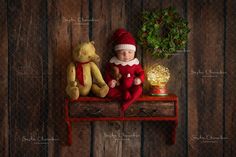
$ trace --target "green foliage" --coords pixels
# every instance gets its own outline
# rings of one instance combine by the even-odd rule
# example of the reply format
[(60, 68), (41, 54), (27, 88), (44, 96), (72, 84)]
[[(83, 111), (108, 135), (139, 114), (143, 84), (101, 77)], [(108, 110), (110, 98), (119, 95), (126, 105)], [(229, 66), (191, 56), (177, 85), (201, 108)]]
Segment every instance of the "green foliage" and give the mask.
[(143, 19), (143, 24), (138, 33), (138, 42), (146, 51), (147, 52), (158, 58), (168, 58), (172, 56), (176, 51), (184, 48), (186, 44), (188, 37), (188, 33), (191, 31), (189, 30), (187, 21), (185, 20), (180, 16), (175, 8), (168, 8), (160, 10), (153, 12), (144, 12), (142, 17)]

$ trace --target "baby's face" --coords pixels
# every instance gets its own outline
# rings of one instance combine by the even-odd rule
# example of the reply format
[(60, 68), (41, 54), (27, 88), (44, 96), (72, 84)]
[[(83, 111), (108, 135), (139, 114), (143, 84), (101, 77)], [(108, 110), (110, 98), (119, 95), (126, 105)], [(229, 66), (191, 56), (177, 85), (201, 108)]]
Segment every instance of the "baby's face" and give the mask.
[(127, 62), (133, 60), (135, 55), (135, 51), (126, 49), (122, 50), (120, 50), (116, 51), (117, 57), (118, 59), (124, 62)]

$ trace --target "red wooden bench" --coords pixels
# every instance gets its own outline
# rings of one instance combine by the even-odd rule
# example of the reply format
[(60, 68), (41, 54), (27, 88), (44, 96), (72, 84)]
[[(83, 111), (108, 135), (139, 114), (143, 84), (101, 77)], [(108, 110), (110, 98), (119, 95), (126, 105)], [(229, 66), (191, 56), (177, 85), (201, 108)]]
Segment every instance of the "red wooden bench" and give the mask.
[(81, 97), (77, 100), (71, 101), (69, 99), (65, 99), (65, 120), (67, 124), (68, 132), (68, 144), (71, 145), (72, 143), (72, 129), (71, 122), (90, 121), (163, 121), (171, 123), (171, 130), (169, 143), (175, 144), (176, 134), (176, 129), (178, 122), (178, 98), (175, 94), (170, 94), (166, 96), (148, 96), (144, 95), (139, 98), (136, 102), (129, 107), (126, 111), (122, 112), (120, 108), (120, 103), (117, 101), (113, 101), (107, 98), (87, 97)]

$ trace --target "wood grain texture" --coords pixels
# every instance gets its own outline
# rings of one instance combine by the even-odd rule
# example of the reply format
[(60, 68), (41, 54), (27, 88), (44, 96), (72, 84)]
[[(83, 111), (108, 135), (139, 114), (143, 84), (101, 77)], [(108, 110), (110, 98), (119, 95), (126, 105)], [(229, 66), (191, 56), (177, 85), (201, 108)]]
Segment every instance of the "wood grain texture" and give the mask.
[(92, 40), (96, 41), (95, 42), (95, 45), (97, 52), (102, 59), (100, 63), (99, 64), (100, 69), (104, 72), (104, 68), (105, 66), (109, 61), (112, 56), (114, 56), (114, 53), (112, 49), (112, 44), (111, 37), (115, 30), (119, 28), (125, 28), (126, 20), (125, 6), (126, 2), (123, 0), (120, 1), (116, 0), (108, 1), (110, 0), (106, 0), (102, 1), (93, 1), (92, 7), (93, 6), (92, 12), (92, 16), (95, 21), (92, 24)]
[[(142, 148), (142, 156), (147, 157), (161, 156), (165, 156), (166, 152), (164, 147), (165, 143), (165, 137), (163, 133), (165, 128), (159, 124), (161, 124), (162, 123), (145, 122), (144, 124), (143, 122), (142, 135), (143, 139)], [(156, 1), (151, 0), (147, 1), (144, 1), (143, 8), (144, 11), (147, 11), (161, 9), (161, 1)], [(146, 53), (144, 49), (143, 52), (144, 56), (143, 58), (144, 70), (147, 70), (147, 68), (156, 63), (156, 60), (153, 60), (153, 57), (149, 54)], [(147, 80), (144, 85), (145, 92), (149, 93), (148, 92), (149, 86), (147, 82)]]
[[(103, 74), (104, 72), (104, 68), (110, 59), (114, 54), (112, 50), (112, 44), (110, 40), (112, 34), (116, 29), (121, 27), (125, 27), (126, 20), (125, 7), (125, 0), (112, 0), (114, 1), (106, 0), (103, 1), (92, 1), (92, 16), (96, 21), (92, 23), (92, 40), (94, 40), (96, 49), (99, 56), (102, 57), (102, 61), (98, 64)], [(93, 153), (94, 157), (108, 157), (112, 156), (117, 157), (122, 157), (122, 139), (117, 139), (118, 135), (122, 134), (122, 129), (123, 125), (122, 122), (94, 122), (94, 126)], [(112, 137), (113, 133), (116, 137)]]
[(64, 112), (63, 110), (64, 106), (64, 102), (66, 82), (66, 69), (68, 65), (72, 60), (72, 52), (76, 45), (80, 42), (84, 42), (89, 40), (89, 25), (88, 21), (89, 15), (89, 5), (87, 0), (81, 0), (77, 1), (71, 0), (48, 0), (48, 8), (49, 22), (48, 26), (49, 36), (49, 51), (51, 64), (49, 69), (52, 74), (51, 81), (51, 88), (52, 94), (50, 99), (51, 103), (50, 111), (51, 115), (50, 134), (56, 138), (59, 138), (61, 142), (59, 143), (52, 143), (49, 147), (49, 156), (61, 157), (84, 156), (86, 157), (90, 155), (90, 133), (91, 127), (89, 122), (72, 125), (73, 129), (73, 146), (66, 146), (65, 144), (67, 136), (66, 124), (64, 120)]
[(234, 99), (236, 95), (236, 71), (235, 73), (236, 65), (236, 51), (235, 47), (236, 43), (236, 38), (234, 34), (236, 34), (236, 23), (235, 19), (236, 7), (236, 1), (230, 0), (226, 3), (227, 12), (226, 21), (226, 43), (225, 62), (225, 71), (226, 73), (224, 77), (225, 77), (225, 110), (224, 114), (225, 118), (225, 135), (223, 135), (227, 138), (224, 142), (224, 156), (227, 157), (231, 157), (236, 156), (236, 150), (235, 152), (236, 144), (236, 134), (235, 136), (236, 128), (236, 112), (235, 99)]
[(167, 148), (166, 141), (166, 132), (168, 135), (167, 128), (168, 130), (166, 123), (148, 122), (143, 122), (142, 136), (143, 140), (142, 145), (143, 149), (142, 150), (142, 156), (147, 157), (154, 157), (158, 156), (162, 157), (166, 156), (166, 146)]
[[(171, 76), (170, 80), (168, 84), (168, 88), (171, 93), (175, 93), (178, 97), (179, 110), (178, 111), (179, 115), (178, 119), (178, 123), (176, 139), (176, 143), (174, 146), (165, 148), (167, 149), (166, 156), (179, 156), (177, 157), (187, 156), (186, 152), (187, 152), (186, 148), (187, 142), (186, 143), (187, 138), (186, 125), (187, 118), (186, 120), (187, 115), (186, 108), (186, 96), (187, 98), (186, 91), (187, 90), (186, 83), (187, 85), (186, 78), (186, 68), (187, 64), (185, 55), (187, 55), (184, 49), (182, 50), (178, 50), (181, 51), (177, 53), (169, 59), (167, 60), (163, 60), (163, 64), (167, 66), (170, 70)], [(187, 7), (185, 1), (186, 0), (179, 0), (169, 1), (166, 0), (162, 1), (162, 8), (173, 7), (175, 7), (180, 15), (187, 20), (187, 16), (185, 11)]]
[[(141, 0), (134, 0), (136, 1), (131, 0), (127, 0), (126, 3), (125, 7), (126, 11), (127, 20), (126, 27), (129, 32), (135, 37), (137, 43), (137, 36), (138, 32), (141, 27), (142, 23), (142, 17), (141, 19), (143, 8), (143, 1)], [(137, 44), (136, 45), (136, 56), (142, 64), (143, 60), (143, 53), (141, 47)]]
[(149, 101), (151, 102), (141, 102), (135, 103), (126, 110), (125, 115), (125, 116), (130, 117), (145, 117), (149, 116), (158, 117), (168, 117), (175, 116), (175, 109), (174, 102), (154, 102)]
[(122, 132), (122, 122), (114, 121), (110, 122), (95, 122), (94, 125), (94, 138), (93, 155), (96, 157), (108, 157), (112, 156), (117, 157), (121, 157), (122, 155), (122, 139), (123, 141)]
[(189, 156), (195, 157), (210, 156), (222, 157), (223, 151), (223, 144), (222, 140), (217, 140), (209, 141), (207, 137), (219, 137), (223, 135), (223, 81), (224, 75), (219, 72), (224, 70), (223, 68), (224, 60), (223, 56), (224, 52), (223, 46), (224, 36), (224, 12), (223, 8), (224, 4), (222, 0), (216, 1), (206, 1), (198, 2), (190, 0), (188, 3), (188, 16), (189, 24), (191, 29), (189, 42), (188, 65), (188, 105), (189, 106), (188, 115), (189, 152)]
[(118, 103), (106, 102), (100, 103), (102, 102), (80, 102), (78, 103), (73, 103), (69, 105), (69, 110), (71, 118), (72, 117), (119, 117), (120, 115), (120, 107)]
[(47, 124), (47, 116), (45, 100), (48, 100), (45, 95), (47, 87), (45, 80), (45, 73), (47, 76), (47, 69), (46, 71), (47, 62), (45, 57), (47, 53), (47, 41), (46, 6), (46, 1), (34, 0), (12, 0), (8, 2), (8, 38), (10, 50), (8, 50), (9, 54), (9, 88), (10, 126), (10, 143), (9, 156), (44, 156), (47, 152), (47, 143), (40, 139), (48, 137), (45, 135)]
[(141, 122), (139, 121), (131, 121), (133, 122), (125, 121), (127, 122), (123, 122), (123, 135), (122, 152), (123, 156), (121, 157), (140, 157), (141, 155), (141, 143), (142, 145), (141, 138)]
[(0, 71), (0, 100), (1, 98), (0, 105), (0, 152), (0, 156), (5, 157), (7, 157), (9, 153), (8, 150), (9, 147), (8, 142), (8, 94), (8, 45), (7, 16), (7, 4), (5, 0), (0, 0), (0, 64), (1, 62)]
[[(144, 52), (144, 68), (147, 69), (154, 64), (160, 64), (170, 69), (171, 77), (170, 81), (168, 83), (168, 88), (170, 93), (176, 93), (179, 99), (179, 122), (177, 130), (177, 140), (176, 144), (172, 146), (166, 145), (166, 142), (164, 134), (165, 132), (169, 132), (169, 126), (165, 124), (161, 123), (157, 126), (157, 125), (151, 126), (154, 124), (152, 123), (143, 124), (144, 128), (144, 156), (156, 156), (157, 153), (160, 156), (177, 156), (181, 157), (187, 153), (185, 149), (186, 145), (185, 139), (186, 141), (186, 130), (185, 126), (186, 120), (186, 82), (185, 57), (185, 53), (178, 53), (173, 56), (169, 59), (154, 59), (151, 55)], [(153, 1), (144, 1), (144, 10), (152, 11), (163, 8), (171, 7), (175, 7), (184, 19), (184, 11), (186, 7), (183, 0), (173, 1)], [(145, 146), (146, 140), (155, 139), (150, 141), (149, 147)], [(145, 87), (146, 92), (148, 92), (149, 85), (146, 82)], [(155, 149), (157, 144), (159, 149)], [(153, 136), (158, 136), (158, 138)], [(155, 129), (155, 134), (154, 132)]]
[[(163, 123), (149, 122), (143, 122), (142, 129), (142, 150), (142, 156), (147, 157), (154, 157), (158, 156), (162, 157), (166, 156), (166, 137), (164, 133), (166, 128), (165, 125), (162, 126)], [(149, 0), (147, 1), (143, 1), (143, 10), (146, 11), (153, 11), (159, 9), (161, 9), (161, 1)], [(143, 64), (144, 70), (146, 70), (152, 65), (158, 62), (157, 61), (157, 60), (153, 58), (150, 54), (146, 53), (144, 49), (143, 51)], [(147, 80), (144, 85), (144, 92), (148, 93), (149, 86)]]

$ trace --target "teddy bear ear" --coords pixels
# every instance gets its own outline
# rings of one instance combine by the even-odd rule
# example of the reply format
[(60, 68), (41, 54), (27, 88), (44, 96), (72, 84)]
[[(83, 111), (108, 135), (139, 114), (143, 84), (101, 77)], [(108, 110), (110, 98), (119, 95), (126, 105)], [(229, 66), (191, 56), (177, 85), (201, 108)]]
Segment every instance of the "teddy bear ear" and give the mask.
[(95, 42), (93, 41), (89, 42), (94, 45), (95, 45)]

